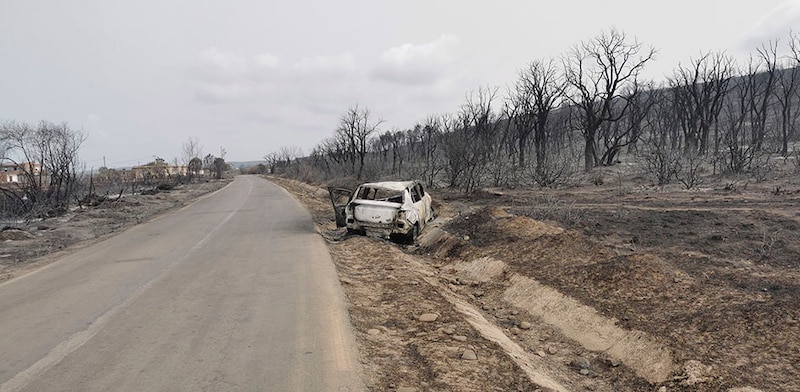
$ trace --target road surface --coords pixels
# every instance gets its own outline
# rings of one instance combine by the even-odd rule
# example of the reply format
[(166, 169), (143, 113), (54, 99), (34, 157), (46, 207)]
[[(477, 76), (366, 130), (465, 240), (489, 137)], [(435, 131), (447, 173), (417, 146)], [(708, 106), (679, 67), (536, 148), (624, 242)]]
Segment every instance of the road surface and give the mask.
[(256, 176), (240, 176), (224, 189), (182, 209), (75, 252), (34, 273), (0, 284), (0, 392), (36, 391), (363, 391), (352, 331), (335, 271), (324, 243), (315, 230), (310, 215), (282, 189)]

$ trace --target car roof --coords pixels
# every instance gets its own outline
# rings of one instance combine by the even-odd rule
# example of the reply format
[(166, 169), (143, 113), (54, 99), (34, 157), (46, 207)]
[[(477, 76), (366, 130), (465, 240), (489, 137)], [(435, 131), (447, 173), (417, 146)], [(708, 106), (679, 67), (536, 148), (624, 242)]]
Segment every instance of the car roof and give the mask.
[(410, 187), (415, 184), (415, 181), (386, 181), (382, 182), (365, 183), (360, 186), (363, 187), (378, 188), (382, 189), (398, 191), (402, 191)]

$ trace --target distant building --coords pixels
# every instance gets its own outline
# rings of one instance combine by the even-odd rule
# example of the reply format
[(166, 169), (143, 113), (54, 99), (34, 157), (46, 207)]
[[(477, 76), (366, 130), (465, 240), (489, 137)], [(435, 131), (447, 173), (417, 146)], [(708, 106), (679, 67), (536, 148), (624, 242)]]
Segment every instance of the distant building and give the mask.
[(182, 176), (186, 176), (188, 173), (188, 166), (182, 165), (178, 165), (180, 166), (169, 166), (168, 169), (168, 174), (171, 176), (177, 175)]
[(139, 166), (135, 166), (127, 170), (123, 170), (126, 176), (138, 181), (152, 179), (158, 179), (167, 178), (173, 176), (186, 176), (188, 173), (188, 166), (174, 166), (168, 165), (162, 162), (157, 161)]
[(41, 164), (32, 162), (20, 163), (22, 164), (12, 163), (0, 163), (0, 184), (18, 184), (22, 181), (24, 181), (25, 173), (36, 175), (41, 174)]

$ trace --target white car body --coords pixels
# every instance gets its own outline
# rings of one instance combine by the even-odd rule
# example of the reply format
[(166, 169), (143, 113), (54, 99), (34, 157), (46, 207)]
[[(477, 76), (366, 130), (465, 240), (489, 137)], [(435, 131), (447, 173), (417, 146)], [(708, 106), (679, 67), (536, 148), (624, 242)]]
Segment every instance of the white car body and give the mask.
[[(361, 185), (354, 191), (333, 188), (329, 189), (337, 218), (337, 226), (346, 228), (351, 232), (359, 232), (367, 235), (388, 238), (392, 236), (401, 236), (411, 243), (433, 217), (430, 196), (418, 181), (405, 181), (401, 182), (391, 181), (385, 182), (366, 183)], [(344, 196), (349, 196), (346, 203), (341, 202)]]

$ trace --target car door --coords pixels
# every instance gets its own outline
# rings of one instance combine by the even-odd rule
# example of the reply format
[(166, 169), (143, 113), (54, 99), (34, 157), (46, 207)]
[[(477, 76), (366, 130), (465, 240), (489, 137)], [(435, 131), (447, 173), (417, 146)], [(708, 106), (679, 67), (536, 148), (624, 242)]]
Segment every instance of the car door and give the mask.
[(335, 214), (335, 218), (337, 227), (346, 227), (346, 218), (345, 209), (351, 198), (354, 191), (346, 189), (329, 187), (328, 190)]
[(429, 197), (425, 197), (426, 195), (422, 187), (422, 185), (417, 183), (410, 190), (414, 204), (414, 207), (419, 217), (419, 225), (420, 229), (424, 227), (425, 223), (430, 219), (430, 202)]

